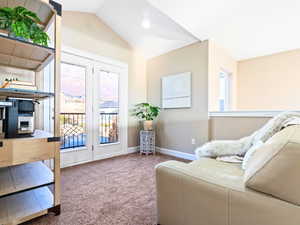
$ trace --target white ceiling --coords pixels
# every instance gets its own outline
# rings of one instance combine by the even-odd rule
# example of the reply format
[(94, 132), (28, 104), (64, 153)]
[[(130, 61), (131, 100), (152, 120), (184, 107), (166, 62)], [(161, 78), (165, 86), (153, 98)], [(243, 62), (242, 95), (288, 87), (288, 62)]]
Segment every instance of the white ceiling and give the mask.
[(148, 0), (155, 6), (201, 40), (212, 38), (220, 45), (227, 49), (233, 57), (240, 60), (274, 53), (293, 49), (300, 48), (300, 0), (183, 0)]
[(72, 11), (78, 11), (83, 12), (96, 13), (99, 8), (100, 8), (102, 4), (105, 0), (55, 0), (63, 5), (63, 10)]
[[(167, 16), (163, 14), (145, 0), (103, 0), (99, 1), (95, 0), (89, 0), (74, 2), (74, 0), (62, 0), (64, 10), (80, 11), (96, 13), (99, 18), (109, 26), (124, 39), (129, 42), (131, 46), (142, 51), (146, 58), (151, 58), (181, 47), (191, 44), (199, 40), (185, 30)], [(148, 29), (143, 28), (142, 23), (144, 19), (150, 20), (151, 27)]]
[[(213, 39), (220, 45), (227, 49), (232, 56), (239, 60), (260, 56), (293, 49), (300, 48), (300, 0), (197, 0), (105, 0), (87, 0), (83, 1), (65, 0), (60, 0), (63, 4), (64, 10), (71, 10), (89, 12), (95, 13), (116, 32), (126, 40), (133, 46), (142, 50), (147, 57), (152, 57), (197, 41), (197, 38), (201, 40)], [(149, 30), (143, 29), (141, 24), (144, 17), (148, 17), (152, 25)]]

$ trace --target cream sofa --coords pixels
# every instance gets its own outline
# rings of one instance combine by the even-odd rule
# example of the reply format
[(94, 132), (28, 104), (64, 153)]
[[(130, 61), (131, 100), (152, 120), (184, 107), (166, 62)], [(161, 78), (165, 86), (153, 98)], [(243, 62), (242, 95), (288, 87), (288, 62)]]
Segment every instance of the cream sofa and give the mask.
[(165, 225), (300, 225), (300, 126), (296, 125), (288, 127), (276, 134), (256, 152), (250, 160), (249, 165), (246, 170), (242, 170), (240, 165), (220, 162), (209, 158), (203, 158), (190, 163), (186, 163), (175, 161), (170, 161), (159, 164), (156, 168), (157, 194), (158, 218), (158, 224)]

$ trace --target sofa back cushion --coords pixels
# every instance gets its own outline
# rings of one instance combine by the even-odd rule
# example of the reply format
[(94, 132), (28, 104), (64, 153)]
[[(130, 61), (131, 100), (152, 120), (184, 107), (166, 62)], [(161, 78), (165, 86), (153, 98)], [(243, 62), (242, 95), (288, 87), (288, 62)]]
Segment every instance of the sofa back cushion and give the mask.
[(250, 160), (244, 176), (246, 186), (251, 189), (262, 192), (291, 203), (298, 205), (300, 205), (300, 162), (300, 125), (294, 125), (286, 128), (276, 134), (263, 145), (261, 147), (258, 151), (256, 151)]

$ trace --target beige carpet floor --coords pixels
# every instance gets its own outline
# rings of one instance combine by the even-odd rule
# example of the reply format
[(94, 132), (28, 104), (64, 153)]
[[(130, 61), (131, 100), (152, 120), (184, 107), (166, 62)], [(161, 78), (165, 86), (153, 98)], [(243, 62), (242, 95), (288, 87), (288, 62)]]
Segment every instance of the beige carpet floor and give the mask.
[(137, 154), (130, 154), (130, 155), (94, 162), (78, 166), (67, 168), (62, 170), (62, 211), (60, 216), (47, 215), (26, 223), (32, 225), (153, 225), (156, 221), (156, 203), (155, 174), (154, 167), (159, 163), (169, 160), (176, 159), (169, 156), (162, 155), (150, 156), (141, 156)]

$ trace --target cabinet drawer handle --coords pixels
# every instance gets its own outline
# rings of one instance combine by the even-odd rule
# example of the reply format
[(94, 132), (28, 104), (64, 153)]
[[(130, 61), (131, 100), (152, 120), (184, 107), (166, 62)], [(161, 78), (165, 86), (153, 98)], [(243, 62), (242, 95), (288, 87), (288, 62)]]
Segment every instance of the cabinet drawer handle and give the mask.
[(47, 142), (60, 142), (60, 137), (51, 137), (47, 139)]

